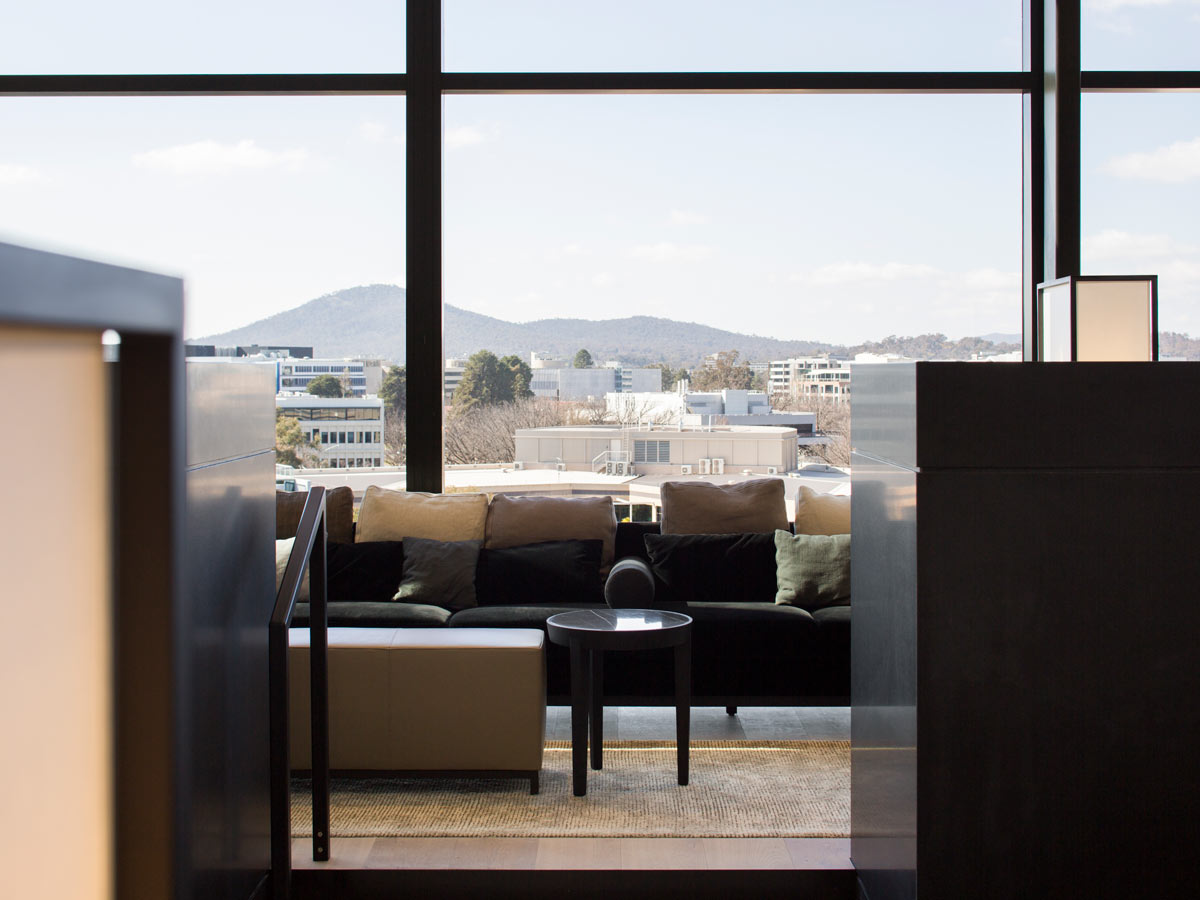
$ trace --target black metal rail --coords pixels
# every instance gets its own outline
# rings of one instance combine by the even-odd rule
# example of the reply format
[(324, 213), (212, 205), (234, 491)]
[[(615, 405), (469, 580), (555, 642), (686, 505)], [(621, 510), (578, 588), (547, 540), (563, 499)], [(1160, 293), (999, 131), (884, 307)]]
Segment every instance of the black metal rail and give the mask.
[(327, 608), (325, 488), (311, 487), (302, 513), (292, 551), (278, 594), (269, 627), (270, 702), (271, 881), (274, 900), (287, 900), (291, 887), (291, 827), (289, 729), (289, 632), (301, 583), (306, 570), (310, 572), (310, 683), (311, 699), (313, 860), (329, 860), (329, 795), (330, 791), (327, 668)]

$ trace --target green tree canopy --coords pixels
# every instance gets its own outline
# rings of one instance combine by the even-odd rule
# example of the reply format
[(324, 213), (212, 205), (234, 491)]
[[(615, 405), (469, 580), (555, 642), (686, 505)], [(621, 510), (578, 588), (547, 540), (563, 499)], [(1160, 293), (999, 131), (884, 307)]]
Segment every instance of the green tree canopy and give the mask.
[(406, 407), (406, 367), (398, 365), (391, 365), (384, 375), (380, 390), (380, 396), (383, 400), (389, 412), (403, 414)]
[(342, 385), (338, 377), (330, 374), (316, 376), (310, 381), (307, 387), (308, 393), (316, 396), (330, 398), (340, 398), (344, 396)]
[(525, 399), (534, 396), (531, 389), (532, 373), (531, 367), (518, 356), (510, 354), (498, 360), (501, 365), (508, 368), (512, 373), (512, 393), (515, 400)]
[(748, 390), (752, 388), (754, 377), (749, 366), (736, 364), (739, 354), (736, 350), (718, 352), (714, 365), (701, 367), (691, 374), (690, 388), (697, 391)]
[(591, 368), (594, 364), (593, 359), (590, 353), (587, 349), (579, 349), (573, 358), (573, 368)]
[(468, 359), (460, 382), (454, 393), (452, 401), (456, 407), (467, 408), (477, 405), (492, 405), (512, 402), (514, 398), (514, 370), (503, 364), (491, 351), (479, 350)]
[(277, 463), (302, 468), (307, 462), (313, 460), (316, 454), (316, 448), (304, 433), (297, 418), (282, 415), (282, 410), (276, 409), (276, 434), (275, 447)]

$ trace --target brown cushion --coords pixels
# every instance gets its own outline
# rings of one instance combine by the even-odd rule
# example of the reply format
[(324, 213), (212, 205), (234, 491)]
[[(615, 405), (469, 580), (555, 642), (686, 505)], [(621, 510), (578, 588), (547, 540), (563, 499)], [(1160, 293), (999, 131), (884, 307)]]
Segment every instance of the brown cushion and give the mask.
[[(340, 486), (326, 491), (326, 517), (327, 541), (342, 543), (348, 543), (352, 540), (353, 522), (353, 490), (347, 486)], [(276, 511), (277, 532), (276, 539), (280, 540), (295, 536), (307, 497), (307, 492), (296, 492), (276, 491), (277, 504)]]
[(366, 489), (360, 508), (355, 540), (359, 542), (404, 540), (407, 536), (445, 542), (483, 540), (488, 506), (487, 495), (482, 493), (444, 494), (400, 491), (371, 486)]
[(726, 534), (746, 532), (764, 533), (788, 527), (783, 481), (776, 478), (763, 478), (723, 485), (700, 481), (665, 482), (661, 486), (662, 515), (661, 534)]
[(492, 498), (487, 517), (485, 547), (489, 549), (507, 548), (548, 541), (602, 540), (601, 571), (605, 574), (613, 563), (617, 522), (611, 497), (512, 496), (497, 494)]
[(851, 497), (819, 493), (805, 486), (800, 486), (796, 503), (795, 534), (824, 535), (847, 534), (851, 533)]

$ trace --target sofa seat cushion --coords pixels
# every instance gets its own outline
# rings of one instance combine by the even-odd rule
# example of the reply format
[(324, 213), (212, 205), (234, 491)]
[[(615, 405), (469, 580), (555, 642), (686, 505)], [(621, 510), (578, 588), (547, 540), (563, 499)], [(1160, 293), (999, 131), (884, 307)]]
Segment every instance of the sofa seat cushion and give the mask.
[[(326, 606), (329, 627), (446, 627), (452, 613), (444, 608), (430, 605), (387, 601), (363, 601), (359, 602), (331, 602)], [(309, 623), (309, 603), (297, 603), (293, 619), (293, 627), (307, 627)]]
[(602, 603), (577, 603), (575, 604), (555, 604), (495, 606), (481, 606), (456, 612), (450, 618), (449, 627), (504, 627), (545, 628), (545, 620), (554, 614), (580, 609), (589, 609), (608, 608)]

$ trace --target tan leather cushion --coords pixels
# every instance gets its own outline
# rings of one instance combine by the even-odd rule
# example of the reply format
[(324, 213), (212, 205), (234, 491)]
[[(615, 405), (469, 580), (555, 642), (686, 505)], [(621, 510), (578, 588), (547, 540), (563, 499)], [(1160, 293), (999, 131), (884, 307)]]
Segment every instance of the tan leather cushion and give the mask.
[[(425, 628), (330, 628), (329, 632), (328, 673), (331, 766), (336, 769), (493, 770), (537, 771), (542, 764), (545, 729), (544, 635), (539, 629)], [(290, 629), (289, 663), (291, 764), (298, 769), (310, 765), (309, 671), (309, 629)]]
[(661, 534), (725, 534), (746, 532), (763, 533), (789, 528), (783, 482), (776, 478), (763, 478), (723, 485), (700, 481), (665, 482), (661, 486), (662, 513)]
[(355, 537), (356, 542), (403, 540), (406, 536), (441, 541), (483, 540), (488, 507), (487, 495), (482, 493), (444, 494), (400, 491), (371, 486), (366, 489), (360, 508)]
[[(342, 543), (348, 543), (352, 540), (353, 520), (353, 490), (347, 486), (340, 486), (326, 491), (326, 518), (327, 540)], [(277, 528), (276, 539), (280, 540), (295, 536), (308, 493), (276, 491), (276, 516)]]
[(601, 568), (605, 573), (613, 563), (617, 522), (611, 497), (559, 497), (513, 496), (496, 494), (488, 509), (485, 546), (490, 549), (499, 549), (546, 541), (569, 540), (603, 540)]
[(819, 493), (805, 486), (801, 486), (796, 502), (795, 534), (824, 535), (849, 534), (851, 530), (851, 497)]
[[(276, 540), (276, 593), (281, 586), (286, 569), (289, 562), (295, 539), (294, 536), (289, 538)], [(298, 602), (310, 602), (310, 577), (307, 570), (301, 580), (300, 588), (297, 598)]]

